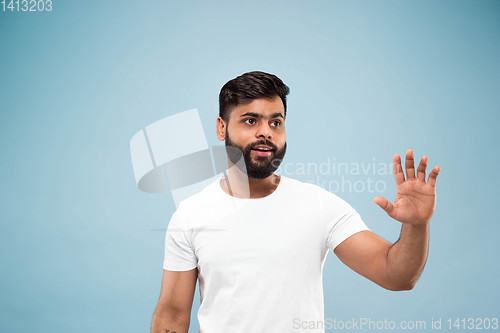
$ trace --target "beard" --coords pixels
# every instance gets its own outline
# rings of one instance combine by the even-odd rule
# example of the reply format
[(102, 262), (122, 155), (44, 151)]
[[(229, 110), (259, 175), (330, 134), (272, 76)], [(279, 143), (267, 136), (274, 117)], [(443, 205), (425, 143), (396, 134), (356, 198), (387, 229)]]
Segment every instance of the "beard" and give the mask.
[[(260, 140), (245, 147), (242, 147), (233, 143), (230, 138), (227, 128), (226, 129), (226, 138), (225, 143), (227, 155), (231, 162), (250, 178), (263, 179), (269, 176), (278, 168), (282, 161), (286, 152), (287, 143), (286, 142), (282, 148), (278, 149), (278, 147), (269, 141), (264, 139)], [(266, 145), (272, 148), (270, 156), (255, 156), (252, 161), (251, 151), (253, 147), (258, 145)], [(244, 160), (246, 171), (242, 169), (241, 162), (240, 162), (242, 155)]]

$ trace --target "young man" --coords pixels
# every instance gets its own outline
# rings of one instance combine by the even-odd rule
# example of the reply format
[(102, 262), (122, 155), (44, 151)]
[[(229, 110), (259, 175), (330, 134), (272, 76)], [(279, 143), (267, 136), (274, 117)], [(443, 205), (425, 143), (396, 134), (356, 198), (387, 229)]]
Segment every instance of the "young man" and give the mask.
[[(160, 297), (152, 319), (152, 332), (188, 333), (193, 296), (198, 278), (200, 287), (201, 303), (198, 315), (201, 333), (301, 332), (297, 325), (299, 321), (316, 322), (324, 320), (322, 277), (323, 265), (328, 251), (332, 250), (344, 264), (384, 288), (391, 290), (408, 290), (413, 288), (425, 265), (428, 249), (429, 222), (435, 207), (435, 185), (439, 167), (433, 168), (426, 183), (425, 176), (427, 157), (422, 158), (415, 174), (412, 150), (406, 152), (406, 180), (403, 172), (399, 155), (393, 156), (394, 172), (397, 188), (397, 195), (394, 204), (379, 196), (373, 200), (391, 217), (403, 223), (399, 240), (393, 245), (370, 231), (355, 210), (340, 198), (316, 185), (305, 183), (274, 173), (283, 159), (286, 149), (285, 127), (287, 86), (276, 76), (261, 72), (248, 72), (226, 83), (219, 94), (220, 111), (216, 126), (218, 139), (225, 142), (229, 167), (227, 173), (198, 193), (182, 201), (171, 219), (166, 234), (164, 268)], [(317, 329), (306, 328), (303, 332), (325, 332), (319, 324)]]

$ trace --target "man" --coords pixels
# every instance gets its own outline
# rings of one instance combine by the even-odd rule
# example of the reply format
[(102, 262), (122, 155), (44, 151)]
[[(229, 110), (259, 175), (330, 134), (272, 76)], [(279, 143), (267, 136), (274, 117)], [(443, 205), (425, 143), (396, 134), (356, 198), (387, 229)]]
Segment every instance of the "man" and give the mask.
[[(198, 193), (182, 201), (170, 222), (166, 234), (164, 268), (160, 297), (152, 319), (152, 332), (188, 332), (193, 297), (197, 279), (199, 279), (201, 302), (198, 317), (201, 333), (300, 332), (297, 321), (318, 322), (324, 319), (322, 279), (323, 264), (329, 250), (333, 251), (344, 264), (384, 288), (391, 290), (409, 290), (413, 288), (425, 265), (428, 249), (429, 223), (435, 207), (435, 185), (439, 167), (434, 168), (425, 181), (427, 157), (422, 158), (415, 174), (412, 150), (406, 152), (406, 180), (401, 164), (400, 156), (396, 154), (393, 159), (397, 193), (394, 204), (379, 196), (373, 199), (389, 216), (402, 223), (401, 235), (397, 243), (391, 244), (368, 229), (357, 212), (342, 199), (316, 185), (305, 183), (274, 173), (283, 159), (286, 149), (285, 123), (287, 86), (276, 76), (261, 72), (248, 72), (226, 83), (221, 90), (219, 97), (220, 108), (216, 126), (218, 139), (225, 142), (229, 167), (226, 175), (221, 177)], [(317, 329), (304, 328), (303, 332), (325, 332), (319, 324)]]

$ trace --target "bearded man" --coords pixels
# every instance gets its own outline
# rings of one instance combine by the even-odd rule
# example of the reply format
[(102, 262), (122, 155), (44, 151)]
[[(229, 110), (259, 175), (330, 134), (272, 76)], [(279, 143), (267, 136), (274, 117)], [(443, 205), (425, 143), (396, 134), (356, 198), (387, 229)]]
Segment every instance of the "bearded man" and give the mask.
[(324, 319), (322, 270), (328, 252), (333, 251), (342, 262), (358, 273), (384, 288), (395, 291), (413, 289), (424, 267), (428, 253), (429, 223), (435, 208), (435, 186), (440, 167), (433, 168), (426, 182), (425, 175), (428, 157), (424, 156), (420, 162), (415, 176), (413, 150), (406, 151), (406, 179), (402, 169), (400, 156), (396, 154), (393, 160), (397, 194), (394, 204), (381, 197), (373, 199), (392, 218), (402, 223), (400, 238), (394, 245), (369, 230), (357, 212), (344, 200), (316, 185), (303, 182), (275, 173), (286, 153), (286, 98), (290, 89), (275, 75), (257, 71), (243, 74), (229, 81), (222, 87), (219, 97), (219, 115), (216, 126), (218, 140), (225, 141), (228, 160), (228, 171), (201, 191), (181, 202), (172, 217), (166, 233), (162, 285), (159, 300), (153, 316), (151, 332), (188, 333), (192, 303), (197, 279), (199, 283), (201, 300), (198, 316), (201, 333), (294, 332), (324, 332), (324, 326), (306, 327), (300, 323), (321, 323)]

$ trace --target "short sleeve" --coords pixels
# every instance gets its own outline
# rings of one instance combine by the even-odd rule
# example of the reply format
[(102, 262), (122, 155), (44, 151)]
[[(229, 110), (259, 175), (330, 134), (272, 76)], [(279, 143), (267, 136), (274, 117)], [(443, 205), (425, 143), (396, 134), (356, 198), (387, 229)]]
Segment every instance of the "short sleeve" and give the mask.
[(197, 267), (197, 259), (188, 236), (188, 230), (186, 230), (179, 209), (174, 212), (167, 228), (165, 239), (165, 251), (164, 256), (163, 269), (174, 271), (183, 271), (190, 270)]
[(338, 245), (351, 236), (361, 231), (370, 230), (366, 225), (357, 211), (346, 202), (332, 193), (328, 192), (324, 207), (326, 211), (327, 237), (327, 248), (333, 251)]

